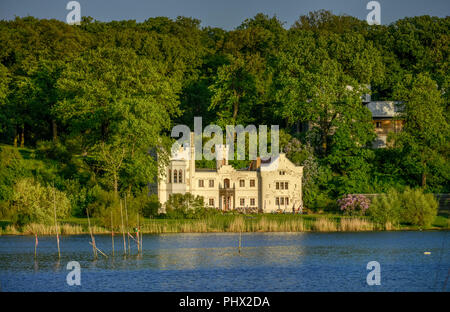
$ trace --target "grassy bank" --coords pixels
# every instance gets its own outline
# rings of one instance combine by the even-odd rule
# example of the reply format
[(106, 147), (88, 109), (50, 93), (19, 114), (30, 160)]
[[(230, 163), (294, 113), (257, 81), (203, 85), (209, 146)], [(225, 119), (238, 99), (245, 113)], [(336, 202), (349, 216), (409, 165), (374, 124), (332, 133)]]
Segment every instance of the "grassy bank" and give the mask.
[[(376, 224), (364, 217), (347, 217), (339, 215), (283, 215), (263, 214), (261, 215), (219, 215), (201, 220), (183, 219), (144, 219), (141, 229), (143, 233), (155, 234), (162, 233), (197, 233), (220, 232), (343, 232), (389, 230), (418, 230), (420, 227), (402, 224)], [(7, 221), (0, 221), (0, 235), (32, 235), (36, 233), (40, 235), (51, 235), (56, 233), (55, 225), (29, 224), (22, 227), (16, 226)], [(72, 218), (60, 222), (59, 231), (64, 235), (85, 234), (89, 233), (87, 219), (81, 218)], [(447, 216), (437, 216), (431, 227), (420, 229), (429, 230), (450, 230), (450, 223)], [(92, 227), (94, 234), (110, 234), (110, 229), (99, 226), (98, 220), (92, 219)]]

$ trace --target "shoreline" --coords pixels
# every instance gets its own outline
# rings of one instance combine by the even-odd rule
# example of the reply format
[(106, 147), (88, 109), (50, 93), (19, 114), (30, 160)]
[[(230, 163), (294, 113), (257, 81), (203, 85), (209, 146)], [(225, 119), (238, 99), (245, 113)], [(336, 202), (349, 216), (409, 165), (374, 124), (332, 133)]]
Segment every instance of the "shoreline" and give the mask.
[[(432, 228), (428, 229), (409, 229), (383, 230), (377, 229), (378, 230), (355, 231), (299, 231), (295, 232), (277, 231), (264, 231), (242, 232), (242, 234), (265, 234), (269, 233), (278, 234), (284, 234), (291, 233), (289, 234), (310, 233), (342, 233), (383, 232), (441, 232), (450, 231), (450, 228)], [(219, 231), (211, 231), (207, 232), (164, 232), (160, 233), (150, 232), (142, 232), (142, 235), (144, 235), (177, 234), (238, 234), (241, 232)], [(3, 236), (15, 236), (13, 237), (21, 236), (25, 236), (34, 237), (34, 234), (26, 233), (0, 233), (0, 238)], [(59, 233), (60, 237), (65, 236), (73, 236), (90, 235), (90, 232), (85, 232), (81, 233), (73, 234)], [(109, 236), (112, 234), (103, 232), (101, 233), (93, 233), (93, 235), (100, 236)], [(39, 237), (50, 237), (56, 234), (38, 234)], [(121, 233), (115, 235), (115, 237), (120, 237)]]
[[(140, 226), (141, 234), (166, 234), (189, 233), (291, 233), (326, 232), (330, 233), (337, 232), (373, 232), (396, 231), (450, 231), (450, 219), (445, 216), (437, 216), (431, 226), (424, 227), (406, 224), (376, 224), (366, 217), (353, 217), (338, 215), (247, 215), (221, 215), (209, 218), (201, 219), (150, 219), (146, 218)], [(8, 220), (0, 220), (0, 236), (6, 235), (23, 236), (33, 235), (46, 236), (56, 235), (55, 225), (50, 225), (31, 223), (21, 227), (13, 224)], [(61, 220), (58, 225), (58, 234), (63, 235), (82, 235), (91, 233), (84, 218), (72, 218), (68, 220)], [(94, 235), (111, 235), (111, 228), (104, 227), (98, 220), (91, 220), (92, 224), (91, 229)], [(114, 236), (122, 236), (122, 229), (117, 226), (114, 230)], [(134, 233), (135, 224), (130, 224), (126, 232)]]

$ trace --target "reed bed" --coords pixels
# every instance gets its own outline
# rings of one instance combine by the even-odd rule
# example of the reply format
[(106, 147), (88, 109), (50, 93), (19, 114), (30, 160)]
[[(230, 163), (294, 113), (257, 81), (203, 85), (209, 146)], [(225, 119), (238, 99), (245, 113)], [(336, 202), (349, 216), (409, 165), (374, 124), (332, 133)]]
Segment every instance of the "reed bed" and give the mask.
[[(199, 220), (189, 219), (145, 219), (141, 226), (141, 232), (147, 234), (178, 233), (183, 233), (248, 232), (346, 232), (383, 230), (398, 230), (403, 228), (399, 225), (390, 223), (382, 224), (375, 224), (368, 219), (363, 217), (342, 217), (330, 215), (321, 216), (285, 215), (218, 215)], [(11, 224), (0, 227), (0, 235), (32, 235), (36, 234), (41, 235), (56, 235), (55, 225), (46, 225), (33, 223), (22, 227), (16, 226)], [(64, 222), (58, 225), (60, 234), (65, 235), (88, 234), (89, 230), (86, 224), (79, 220)], [(110, 230), (94, 224), (91, 227), (93, 234), (110, 234)]]
[(322, 218), (320, 218), (314, 222), (312, 226), (312, 230), (319, 232), (334, 232), (338, 230), (337, 223), (330, 219)]
[(251, 222), (247, 223), (246, 227), (246, 231), (251, 232), (301, 232), (305, 231), (305, 228), (303, 219), (299, 218), (288, 220), (271, 220), (263, 216), (262, 218), (255, 222)]
[[(36, 234), (41, 235), (56, 235), (56, 225), (48, 225), (32, 223), (24, 226), (21, 230), (22, 234), (27, 235), (32, 235)], [(70, 235), (82, 234), (86, 232), (80, 225), (63, 224), (58, 226), (59, 234)]]
[(340, 221), (340, 231), (350, 231), (352, 232), (357, 231), (373, 231), (375, 227), (373, 223), (369, 221), (359, 218), (342, 218)]
[(14, 235), (21, 234), (16, 227), (17, 226), (12, 225), (8, 225), (5, 230), (3, 234), (10, 234)]
[(207, 223), (204, 219), (200, 221), (185, 223), (181, 224), (181, 232), (184, 233), (203, 233), (208, 232), (207, 229)]
[(396, 226), (390, 222), (389, 221), (384, 224), (384, 229), (388, 231), (393, 230), (399, 229), (398, 228), (398, 226)]
[(246, 230), (246, 224), (244, 219), (242, 216), (238, 216), (233, 219), (233, 220), (229, 225), (229, 226), (227, 230), (229, 232), (245, 232)]
[[(7, 225), (5, 229), (3, 230), (0, 229), (0, 234), (17, 235), (35, 235), (33, 234), (42, 235), (56, 235), (56, 226), (54, 225), (39, 224), (35, 223), (31, 223), (21, 227), (14, 225)], [(88, 233), (88, 229), (85, 228), (80, 225), (64, 223), (58, 226), (59, 234), (66, 235), (71, 235), (84, 234)], [(96, 234), (103, 234), (110, 233), (109, 231), (103, 228), (98, 226), (94, 226), (92, 231)]]

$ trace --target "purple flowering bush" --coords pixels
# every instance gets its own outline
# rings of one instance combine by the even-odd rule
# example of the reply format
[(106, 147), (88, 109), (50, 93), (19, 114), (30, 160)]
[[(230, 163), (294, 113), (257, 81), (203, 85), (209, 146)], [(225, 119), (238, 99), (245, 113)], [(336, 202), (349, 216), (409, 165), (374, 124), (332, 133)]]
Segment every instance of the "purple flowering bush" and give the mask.
[(370, 200), (363, 195), (356, 195), (348, 194), (342, 198), (338, 200), (338, 205), (341, 211), (342, 211), (347, 215), (364, 215), (368, 209), (370, 205)]

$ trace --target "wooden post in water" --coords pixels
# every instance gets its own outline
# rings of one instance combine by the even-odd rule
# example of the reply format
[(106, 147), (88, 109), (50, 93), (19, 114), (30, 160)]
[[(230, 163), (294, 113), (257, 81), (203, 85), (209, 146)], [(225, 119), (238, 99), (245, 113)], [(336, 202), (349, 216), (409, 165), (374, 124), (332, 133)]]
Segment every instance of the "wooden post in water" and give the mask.
[(140, 253), (140, 240), (139, 223), (139, 213), (137, 213), (137, 220), (136, 235), (136, 239), (138, 240), (136, 240), (138, 251), (138, 256)]
[(136, 236), (136, 242), (138, 254), (139, 256), (139, 239), (138, 224), (138, 213), (136, 216), (136, 227), (132, 230), (135, 232)]
[(93, 250), (94, 258), (97, 259), (97, 249), (95, 245), (95, 238), (94, 238), (90, 222), (89, 212), (88, 209), (86, 210), (88, 219), (88, 223), (91, 239), (91, 244), (93, 248)]
[(124, 228), (123, 215), (122, 206), (122, 202), (120, 199), (120, 207), (121, 217), (122, 231), (123, 235), (124, 255), (126, 255), (126, 249), (127, 251), (126, 244)]
[(239, 241), (239, 245), (238, 249), (239, 255), (241, 252), (241, 243), (242, 235), (242, 231), (240, 231)]
[(143, 236), (141, 231), (139, 228), (140, 238), (140, 250), (142, 256), (143, 253), (143, 244), (142, 240)]
[(54, 212), (55, 228), (57, 241), (58, 255), (58, 259), (60, 259), (60, 251), (59, 238), (59, 234), (57, 222), (56, 211), (56, 191), (54, 187), (54, 182), (53, 184), (53, 204)]
[(113, 213), (111, 209), (111, 230), (112, 246), (112, 255), (114, 258), (114, 234), (113, 219)]
[(37, 233), (35, 233), (35, 243), (34, 256), (36, 260), (37, 257), (37, 252), (38, 240)]
[(98, 248), (95, 246), (95, 242), (94, 245), (92, 242), (88, 242), (93, 246), (93, 248), (97, 249), (95, 250), (99, 252), (106, 258), (107, 258), (109, 257)]
[(140, 239), (139, 238), (140, 245), (140, 249), (141, 255), (143, 254), (143, 250), (142, 246), (143, 248), (142, 237), (143, 237), (142, 234), (140, 227), (140, 223), (139, 225), (139, 229), (138, 227), (139, 231)]
[(125, 195), (125, 199), (124, 203), (125, 203), (126, 221), (126, 227), (128, 243), (128, 254), (130, 254), (130, 240), (129, 235), (130, 237), (129, 230), (128, 218), (127, 207), (127, 200), (126, 202), (127, 195)]

